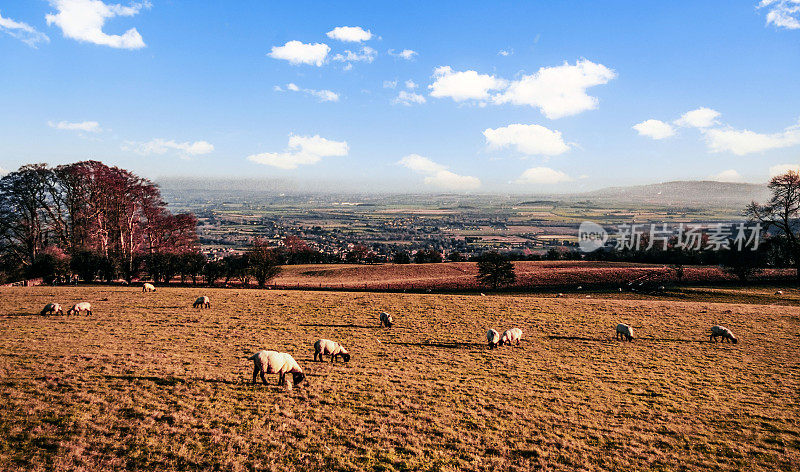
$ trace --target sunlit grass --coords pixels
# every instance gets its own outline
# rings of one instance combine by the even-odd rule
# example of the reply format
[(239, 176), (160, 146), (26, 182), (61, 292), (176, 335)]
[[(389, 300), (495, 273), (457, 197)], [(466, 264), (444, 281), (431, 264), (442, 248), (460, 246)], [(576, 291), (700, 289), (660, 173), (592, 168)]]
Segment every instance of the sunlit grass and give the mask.
[[(798, 350), (800, 309), (795, 307), (696, 301), (566, 298), (309, 292), (172, 288), (146, 294), (139, 289), (99, 287), (57, 288), (0, 288), (0, 470), (210, 469), (215, 470), (721, 470), (792, 470), (800, 458)], [(253, 366), (244, 357), (262, 348), (290, 352), (306, 371), (308, 382), (288, 393), (277, 386), (277, 376), (268, 376), (269, 386), (249, 384)], [(340, 341), (354, 356), (349, 364), (312, 363), (312, 343), (320, 337)], [(524, 330), (522, 346), (488, 351), (483, 334), (488, 327), (504, 330), (515, 325)], [(67, 306), (82, 300), (93, 302), (94, 317), (38, 316), (42, 306), (52, 300)], [(713, 324), (727, 325), (741, 340), (738, 345), (709, 344), (706, 331)], [(637, 337), (632, 344), (613, 341), (613, 325), (620, 321), (633, 325)], [(378, 328), (377, 312), (391, 311), (397, 324), (391, 330)], [(209, 294), (214, 308), (200, 311), (190, 308), (195, 297)], [(742, 298), (770, 296), (762, 289), (741, 292)], [(738, 294), (725, 292), (728, 302)]]

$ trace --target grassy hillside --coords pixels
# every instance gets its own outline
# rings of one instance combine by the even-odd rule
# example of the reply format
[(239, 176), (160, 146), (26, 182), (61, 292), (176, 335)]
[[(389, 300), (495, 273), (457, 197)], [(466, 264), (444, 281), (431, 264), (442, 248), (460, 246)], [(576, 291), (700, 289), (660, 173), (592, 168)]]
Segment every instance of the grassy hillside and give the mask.
[[(145, 295), (134, 288), (33, 288), (0, 288), (0, 468), (4, 470), (120, 470), (124, 469), (257, 470), (684, 470), (795, 470), (800, 460), (799, 358), (800, 308), (792, 306), (647, 300), (276, 291), (169, 288)], [(272, 375), (268, 386), (248, 384), (253, 365), (243, 357), (263, 348), (290, 352), (305, 370), (309, 381), (288, 393)], [(342, 342), (354, 356), (349, 364), (312, 363), (312, 343), (320, 336)], [(51, 299), (66, 305), (84, 299), (95, 304), (94, 316), (44, 317), (35, 314)], [(519, 346), (487, 351), (484, 334), (488, 327), (502, 328), (522, 327), (525, 341)], [(742, 340), (736, 345), (708, 343), (706, 330), (717, 322), (729, 326)], [(635, 327), (637, 338), (632, 344), (613, 341), (613, 326), (621, 320)], [(378, 328), (376, 313), (383, 310), (395, 314), (396, 326), (390, 330)], [(199, 294), (210, 295), (214, 308), (201, 311), (189, 307)], [(768, 296), (744, 291), (743, 296)]]
[[(434, 290), (479, 289), (476, 278), (478, 273), (476, 264), (471, 262), (435, 264), (379, 264), (369, 265), (325, 264), (284, 266), (282, 274), (270, 282), (282, 287), (321, 287), (369, 289), (429, 289)], [(574, 287), (579, 285), (606, 284), (616, 286), (649, 274), (653, 276), (650, 280), (665, 283), (676, 281), (675, 271), (661, 264), (644, 264), (613, 262), (569, 261), (519, 261), (514, 263), (517, 280), (514, 286), (518, 288), (569, 286)], [(683, 282), (696, 282), (734, 281), (735, 277), (714, 266), (692, 266), (685, 269)], [(764, 280), (779, 277), (793, 277), (796, 271), (784, 269), (768, 269), (757, 277)]]

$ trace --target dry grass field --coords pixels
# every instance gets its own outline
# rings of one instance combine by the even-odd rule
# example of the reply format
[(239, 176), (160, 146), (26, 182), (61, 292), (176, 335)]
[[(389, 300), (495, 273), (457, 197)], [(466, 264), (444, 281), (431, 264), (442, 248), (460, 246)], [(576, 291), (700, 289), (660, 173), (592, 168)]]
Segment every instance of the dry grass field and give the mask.
[[(800, 307), (704, 301), (563, 298), (165, 288), (144, 295), (136, 287), (0, 288), (0, 470), (340, 470), (344, 471), (461, 470), (674, 470), (771, 471), (800, 469)], [(276, 385), (278, 376), (268, 376), (271, 385), (249, 385), (253, 364), (244, 357), (262, 348), (290, 352), (306, 371), (308, 381), (290, 392)], [(320, 336), (342, 342), (354, 356), (349, 364), (312, 363), (312, 343)], [(500, 330), (515, 326), (524, 329), (522, 345), (488, 351), (483, 334), (489, 326)], [(94, 316), (38, 316), (38, 311), (51, 299), (66, 306), (82, 299), (93, 302)], [(707, 328), (720, 322), (740, 336), (738, 345), (708, 343)], [(638, 338), (631, 343), (613, 341), (613, 326), (621, 320), (634, 326)], [(379, 329), (376, 312), (393, 312), (397, 324), (391, 329)], [(200, 294), (211, 296), (211, 310), (193, 310), (190, 303)]]
[[(475, 262), (448, 263), (351, 265), (343, 264), (288, 265), (283, 267), (283, 272), (271, 282), (282, 288), (305, 287), (322, 287), (364, 289), (436, 289), (478, 289), (476, 278), (478, 271)], [(661, 264), (642, 264), (621, 262), (569, 261), (518, 261), (514, 263), (517, 280), (515, 287), (522, 289), (533, 287), (546, 287), (588, 284), (622, 284), (626, 281), (652, 274), (650, 281), (668, 283), (676, 281), (674, 271)], [(695, 283), (700, 282), (735, 281), (735, 277), (722, 271), (718, 266), (687, 266), (682, 281)], [(758, 275), (757, 279), (794, 278), (794, 269), (768, 269)]]

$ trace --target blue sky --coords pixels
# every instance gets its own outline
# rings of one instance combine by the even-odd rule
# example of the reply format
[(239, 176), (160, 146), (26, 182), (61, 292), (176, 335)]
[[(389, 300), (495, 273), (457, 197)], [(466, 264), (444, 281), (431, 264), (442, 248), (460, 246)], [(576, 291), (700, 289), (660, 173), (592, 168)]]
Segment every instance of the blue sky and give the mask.
[(315, 187), (361, 190), (536, 193), (570, 191), (681, 179), (708, 179), (765, 182), (771, 173), (800, 164), (800, 0), (635, 2), (545, 1), (513, 2), (228, 2), (157, 0), (116, 4), (97, 0), (0, 1), (0, 167), (8, 171), (30, 162), (64, 163), (91, 158), (128, 168), (151, 178), (179, 176), (279, 178)]

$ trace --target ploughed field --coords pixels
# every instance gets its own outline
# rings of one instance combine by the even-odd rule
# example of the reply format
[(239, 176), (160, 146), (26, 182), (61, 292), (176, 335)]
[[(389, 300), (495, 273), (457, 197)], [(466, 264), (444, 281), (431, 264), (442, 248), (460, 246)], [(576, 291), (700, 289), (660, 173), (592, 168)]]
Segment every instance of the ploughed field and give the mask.
[[(251, 290), (160, 287), (156, 293), (143, 293), (137, 287), (0, 288), (0, 469), (5, 470), (453, 470), (797, 470), (800, 463), (800, 309), (796, 306), (652, 300)], [(308, 381), (289, 391), (277, 385), (277, 375), (267, 375), (270, 385), (250, 385), (253, 363), (244, 358), (263, 348), (291, 353), (306, 372)], [(320, 337), (339, 341), (353, 354), (350, 364), (313, 363), (312, 343)], [(484, 336), (489, 326), (499, 330), (519, 326), (524, 332), (522, 345), (489, 351)], [(93, 316), (41, 316), (37, 313), (50, 300), (67, 306), (82, 300), (93, 302)], [(709, 343), (707, 331), (714, 323), (728, 326), (741, 340), (737, 345)], [(614, 341), (613, 325), (625, 321), (634, 327), (636, 338), (632, 343)], [(392, 312), (396, 323), (392, 329), (378, 328), (377, 312)], [(211, 297), (212, 309), (190, 308), (199, 294)]]

